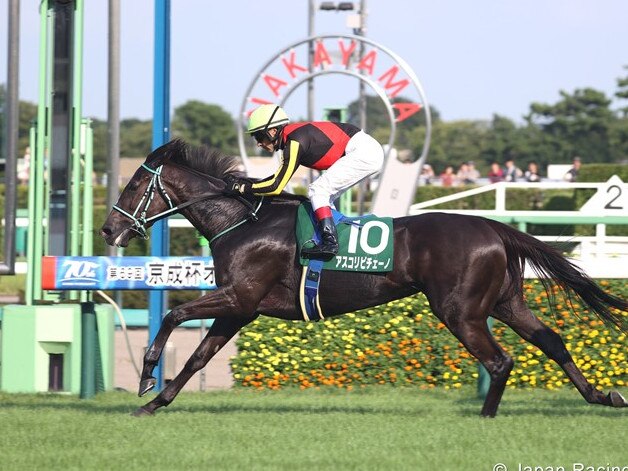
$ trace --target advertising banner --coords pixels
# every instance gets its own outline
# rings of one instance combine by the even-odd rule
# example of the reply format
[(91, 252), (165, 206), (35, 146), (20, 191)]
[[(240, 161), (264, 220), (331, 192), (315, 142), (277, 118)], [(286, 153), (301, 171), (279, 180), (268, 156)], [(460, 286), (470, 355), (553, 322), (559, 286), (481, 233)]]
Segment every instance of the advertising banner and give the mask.
[(177, 290), (182, 289), (207, 290), (216, 289), (213, 259), (210, 257), (107, 257), (103, 256), (93, 257), (80, 257), (48, 256), (43, 258), (42, 288), (48, 290)]

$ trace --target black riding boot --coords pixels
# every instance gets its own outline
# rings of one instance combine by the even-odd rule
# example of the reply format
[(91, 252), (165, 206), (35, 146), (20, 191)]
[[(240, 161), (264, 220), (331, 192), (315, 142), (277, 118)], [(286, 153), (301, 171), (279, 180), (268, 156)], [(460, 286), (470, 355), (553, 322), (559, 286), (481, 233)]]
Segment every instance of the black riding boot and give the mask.
[(324, 218), (318, 222), (319, 231), (322, 239), (319, 245), (309, 248), (303, 248), (301, 253), (304, 258), (319, 259), (327, 261), (334, 257), (338, 252), (339, 247), (336, 227), (333, 221), (333, 219), (328, 217), (329, 218)]

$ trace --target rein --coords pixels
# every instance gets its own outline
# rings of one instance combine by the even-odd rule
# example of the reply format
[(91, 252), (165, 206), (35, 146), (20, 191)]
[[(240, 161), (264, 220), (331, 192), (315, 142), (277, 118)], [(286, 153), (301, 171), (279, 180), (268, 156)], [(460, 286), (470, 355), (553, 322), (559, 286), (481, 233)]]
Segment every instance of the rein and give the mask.
[[(150, 223), (155, 222), (166, 217), (179, 212), (187, 207), (207, 199), (222, 196), (222, 192), (209, 192), (175, 206), (165, 189), (161, 177), (161, 173), (163, 164), (153, 169), (142, 163), (141, 167), (153, 174), (147, 186), (142, 197), (135, 210), (132, 214), (114, 204), (113, 209), (119, 212), (128, 218), (134, 223), (128, 229), (135, 231), (144, 239), (148, 239), (148, 235), (146, 225)], [(222, 231), (209, 241), (210, 244), (218, 238), (243, 224), (249, 220), (258, 221), (257, 214), (263, 202), (263, 196), (259, 201), (256, 208), (251, 202), (240, 196), (236, 196), (236, 199), (249, 208), (250, 212), (245, 219)], [(167, 203), (170, 208), (155, 215), (147, 218), (146, 215), (157, 191)], [(182, 167), (185, 170), (191, 171), (193, 170)]]
[[(261, 207), (262, 203), (263, 203), (264, 197), (262, 196), (259, 201), (256, 208), (254, 208), (252, 212), (246, 218), (235, 224), (220, 232), (216, 235), (208, 242), (210, 246), (215, 240), (229, 232), (235, 229), (246, 222), (250, 219), (254, 221), (258, 221), (257, 213)], [(243, 201), (245, 201), (250, 204), (247, 199)]]

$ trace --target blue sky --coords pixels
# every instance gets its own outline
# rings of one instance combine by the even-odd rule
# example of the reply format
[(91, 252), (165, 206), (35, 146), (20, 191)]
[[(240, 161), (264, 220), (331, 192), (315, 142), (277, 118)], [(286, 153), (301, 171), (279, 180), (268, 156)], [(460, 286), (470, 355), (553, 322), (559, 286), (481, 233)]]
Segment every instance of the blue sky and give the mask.
[[(559, 99), (559, 90), (571, 92), (577, 88), (590, 87), (604, 91), (609, 97), (616, 89), (616, 79), (628, 73), (622, 66), (628, 65), (628, 3), (624, 0), (603, 0), (596, 2), (581, 0), (441, 0), (432, 2), (411, 0), (368, 0), (367, 36), (397, 53), (413, 68), (424, 89), (428, 102), (437, 108), (445, 120), (470, 119), (489, 119), (495, 113), (520, 121), (533, 101), (553, 103)], [(248, 87), (261, 66), (279, 50), (307, 36), (307, 0), (228, 1), (198, 0), (172, 0), (172, 56), (171, 101), (173, 108), (191, 99), (218, 104), (235, 116)], [(121, 0), (122, 15), (121, 116), (149, 119), (152, 113), (153, 0)], [(84, 115), (105, 119), (107, 107), (107, 0), (87, 0), (85, 10)], [(20, 94), (22, 99), (36, 101), (37, 90), (39, 21), (36, 0), (21, 0), (21, 43)], [(353, 101), (357, 95), (357, 82), (345, 79), (319, 81), (316, 94), (317, 119), (323, 106)], [(349, 33), (345, 13), (319, 12), (315, 15), (317, 33)], [(0, 81), (4, 82), (6, 75), (6, 42), (7, 0), (0, 0)], [(305, 108), (305, 86), (300, 93), (294, 93), (285, 106), (298, 114)]]

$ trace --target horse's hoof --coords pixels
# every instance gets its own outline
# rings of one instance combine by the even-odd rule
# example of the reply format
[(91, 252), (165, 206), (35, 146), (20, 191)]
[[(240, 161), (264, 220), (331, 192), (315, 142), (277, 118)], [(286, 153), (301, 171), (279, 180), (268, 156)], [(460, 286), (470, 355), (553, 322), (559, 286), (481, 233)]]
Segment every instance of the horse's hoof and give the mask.
[(155, 415), (153, 414), (155, 413), (148, 410), (143, 407), (139, 407), (141, 408), (136, 409), (131, 415), (135, 417), (142, 417)]
[(616, 391), (611, 391), (608, 395), (608, 397), (611, 403), (612, 407), (628, 407), (628, 403), (620, 393)]
[(154, 388), (156, 384), (156, 380), (153, 376), (148, 378), (141, 381), (139, 387), (138, 396), (141, 397)]

